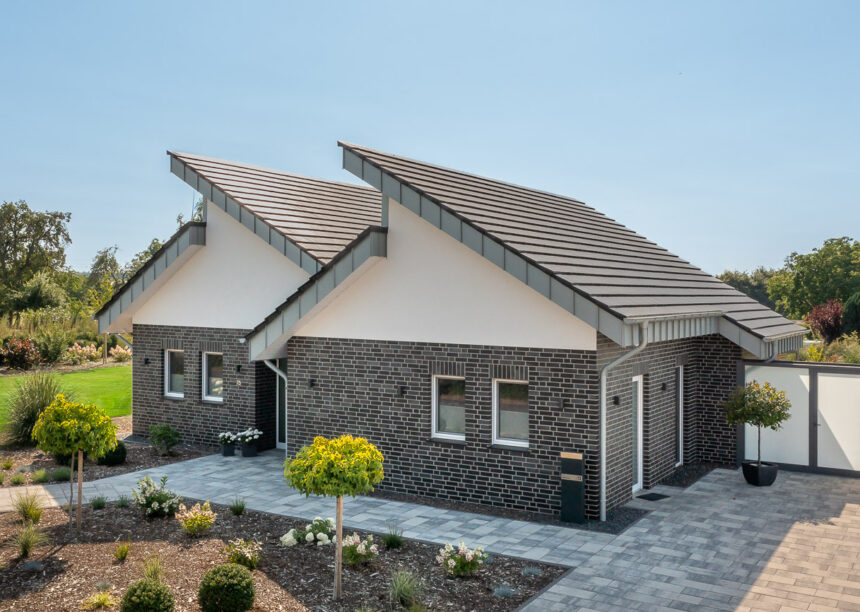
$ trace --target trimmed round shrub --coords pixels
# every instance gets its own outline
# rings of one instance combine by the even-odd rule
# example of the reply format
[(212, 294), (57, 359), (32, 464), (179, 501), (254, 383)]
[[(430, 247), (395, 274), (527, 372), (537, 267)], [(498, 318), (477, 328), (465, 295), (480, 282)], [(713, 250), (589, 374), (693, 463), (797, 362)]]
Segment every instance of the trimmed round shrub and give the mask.
[(198, 601), (203, 612), (246, 612), (252, 608), (255, 597), (255, 586), (250, 570), (240, 565), (231, 563), (217, 566), (206, 573), (201, 582), (198, 593)]
[(132, 584), (123, 596), (120, 608), (120, 612), (174, 612), (174, 599), (167, 585), (158, 581), (142, 579)]
[(118, 440), (116, 447), (112, 450), (108, 451), (103, 455), (97, 459), (97, 464), (105, 466), (115, 466), (125, 463), (127, 455), (127, 448), (123, 441)]

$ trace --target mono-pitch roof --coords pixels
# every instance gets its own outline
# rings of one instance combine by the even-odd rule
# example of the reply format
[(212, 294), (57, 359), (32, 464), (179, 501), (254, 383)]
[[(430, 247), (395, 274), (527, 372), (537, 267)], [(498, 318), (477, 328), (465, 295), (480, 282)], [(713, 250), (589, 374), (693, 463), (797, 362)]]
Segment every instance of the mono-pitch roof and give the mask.
[(344, 166), (397, 200), (416, 193), (422, 204), (425, 198), (513, 252), (622, 321), (650, 318), (663, 318), (717, 315), (756, 338), (770, 341), (805, 334), (805, 329), (628, 228), (578, 200), (385, 153), (357, 145), (340, 143), (344, 150)]

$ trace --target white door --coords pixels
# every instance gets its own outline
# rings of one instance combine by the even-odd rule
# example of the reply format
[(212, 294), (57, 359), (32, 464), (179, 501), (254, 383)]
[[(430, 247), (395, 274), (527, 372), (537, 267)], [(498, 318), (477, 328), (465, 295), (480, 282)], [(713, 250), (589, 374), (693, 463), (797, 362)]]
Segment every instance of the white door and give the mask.
[[(286, 404), (287, 397), (284, 380), (281, 376), (276, 376), (276, 446), (280, 449), (286, 449)], [(282, 366), (286, 366), (286, 359), (280, 359), (275, 361), (278, 368), (283, 370)]]
[(632, 460), (633, 469), (632, 490), (634, 493), (643, 489), (643, 376), (640, 375), (632, 378), (632, 447), (633, 451)]
[(679, 366), (678, 371), (678, 382), (677, 405), (676, 411), (677, 417), (677, 434), (676, 457), (676, 466), (682, 465), (684, 460), (683, 456), (684, 438), (684, 366)]

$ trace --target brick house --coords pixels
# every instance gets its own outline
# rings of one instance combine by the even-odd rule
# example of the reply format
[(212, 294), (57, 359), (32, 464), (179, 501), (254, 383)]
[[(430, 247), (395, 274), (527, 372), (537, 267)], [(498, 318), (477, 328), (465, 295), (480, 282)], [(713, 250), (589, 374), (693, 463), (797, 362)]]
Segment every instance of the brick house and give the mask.
[(218, 432), (254, 426), (264, 431), (263, 445), (293, 452), (317, 435), (359, 434), (373, 441), (385, 455), (386, 476), (381, 491), (557, 516), (560, 505), (560, 452), (582, 454), (587, 515), (597, 518), (659, 481), (684, 462), (736, 462), (736, 432), (723, 420), (721, 404), (735, 385), (741, 354), (766, 359), (799, 346), (805, 330), (579, 201), (342, 143), (344, 168), (368, 183), (367, 187), (308, 178), (233, 162), (170, 152), (171, 171), (205, 197), (205, 221), (187, 224), (96, 314), (101, 332), (133, 332), (133, 432), (145, 436), (152, 424), (171, 423), (188, 442), (215, 445)]

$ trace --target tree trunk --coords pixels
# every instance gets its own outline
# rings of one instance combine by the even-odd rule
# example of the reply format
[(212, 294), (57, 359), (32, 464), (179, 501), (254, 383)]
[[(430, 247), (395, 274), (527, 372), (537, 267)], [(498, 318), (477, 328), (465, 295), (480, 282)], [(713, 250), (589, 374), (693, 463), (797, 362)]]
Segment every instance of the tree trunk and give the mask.
[(83, 482), (82, 478), (83, 470), (83, 451), (79, 450), (78, 453), (78, 488), (77, 511), (77, 533), (80, 535), (82, 523), (82, 488)]
[(757, 463), (760, 468), (761, 465), (761, 426), (757, 426)]
[(70, 493), (68, 505), (69, 521), (69, 526), (70, 534), (73, 526), (73, 514), (74, 492), (74, 476), (75, 456), (72, 452), (70, 463), (70, 478), (69, 482), (70, 486)]
[(342, 584), (341, 580), (342, 570), (342, 535), (343, 497), (339, 496), (336, 500), (336, 549), (335, 566), (334, 589), (334, 600), (340, 600), (342, 595)]

